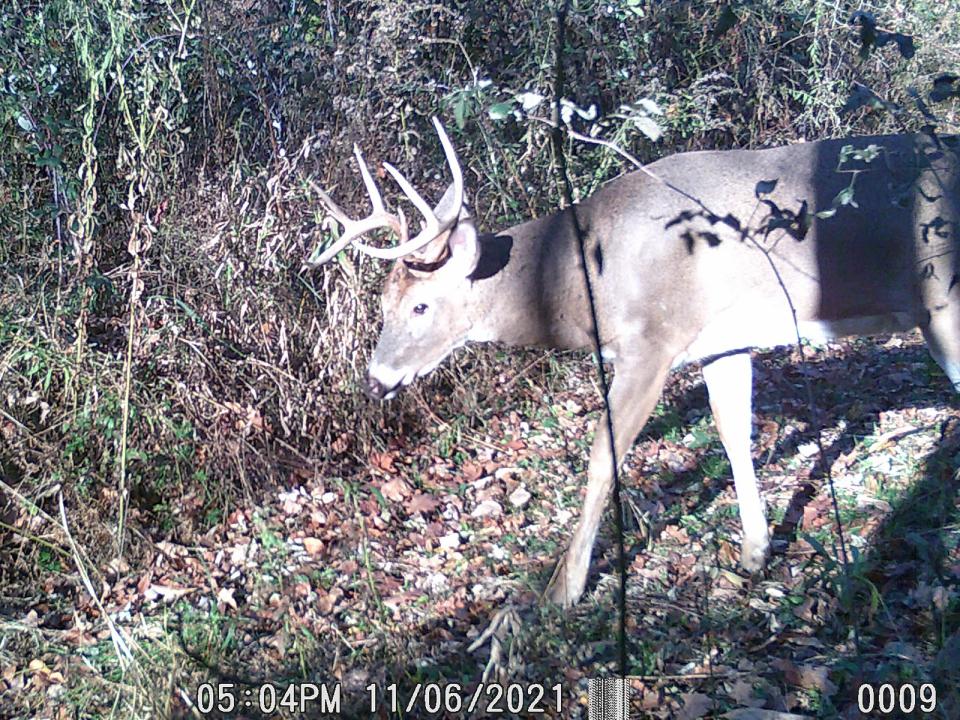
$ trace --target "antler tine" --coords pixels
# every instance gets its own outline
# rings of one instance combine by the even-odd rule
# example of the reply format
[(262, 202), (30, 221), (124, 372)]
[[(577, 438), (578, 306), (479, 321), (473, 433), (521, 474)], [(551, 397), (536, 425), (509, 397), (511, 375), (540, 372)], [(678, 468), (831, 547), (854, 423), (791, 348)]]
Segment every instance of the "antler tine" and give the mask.
[[(310, 185), (331, 217), (344, 227), (343, 235), (332, 245), (328, 248), (315, 260), (307, 260), (302, 264), (306, 267), (315, 267), (326, 263), (361, 235), (372, 230), (383, 227), (390, 227), (402, 237), (406, 237), (407, 229), (407, 223), (401, 212), (400, 217), (391, 216), (383, 211), (376, 212), (361, 220), (353, 220), (333, 201), (331, 197), (311, 180), (308, 180)], [(371, 198), (375, 207), (377, 201)]]
[(393, 165), (387, 162), (383, 162), (383, 167), (393, 178), (407, 197), (421, 213), (428, 222), (436, 219), (432, 209), (419, 193), (405, 177), (401, 172), (396, 169)]
[(354, 148), (354, 154), (358, 164), (365, 187), (369, 196), (375, 213), (383, 213), (385, 210), (380, 193), (372, 177), (364, 160), (359, 146), (355, 143)]
[(370, 199), (373, 211), (369, 216), (360, 220), (353, 220), (333, 201), (331, 197), (311, 180), (308, 182), (329, 214), (343, 226), (344, 234), (315, 260), (303, 262), (305, 267), (315, 267), (326, 263), (347, 246), (353, 244), (369, 254), (381, 258), (382, 249), (356, 242), (357, 238), (375, 229), (389, 227), (404, 241), (408, 236), (408, 225), (402, 211), (395, 215), (386, 211), (381, 195), (371, 175), (358, 146), (354, 144), (354, 152), (367, 193)]
[(344, 212), (327, 193), (316, 184), (312, 179), (308, 179), (308, 183), (313, 191), (318, 195), (322, 205), (326, 208), (327, 212), (342, 224), (350, 222), (349, 217)]
[[(346, 228), (352, 221), (324, 190), (320, 188), (313, 180), (308, 180), (310, 187), (318, 196), (329, 215)], [(326, 263), (347, 246), (352, 239), (347, 231), (317, 259), (313, 261), (307, 260), (303, 262), (302, 268), (315, 267)]]
[(383, 162), (384, 167), (391, 175), (408, 198), (422, 214), (425, 220), (424, 226), (419, 234), (411, 240), (404, 240), (398, 245), (391, 248), (379, 248), (355, 242), (355, 247), (379, 258), (393, 260), (420, 250), (435, 238), (448, 229), (457, 221), (463, 202), (463, 180), (462, 171), (455, 150), (438, 118), (434, 117), (433, 122), (437, 132), (453, 177), (454, 189), (454, 200), (449, 217), (439, 219), (428, 204), (403, 175), (389, 163)]
[[(344, 235), (313, 261), (306, 261), (303, 266), (314, 267), (325, 263), (350, 244), (360, 251), (379, 259), (394, 260), (419, 250), (455, 224), (458, 219), (464, 196), (462, 171), (454, 149), (439, 120), (434, 116), (433, 121), (445, 154), (454, 181), (454, 198), (449, 217), (438, 218), (429, 205), (406, 178), (391, 164), (384, 162), (384, 168), (394, 179), (407, 197), (424, 217), (424, 226), (416, 237), (409, 241), (407, 221), (401, 209), (396, 216), (386, 211), (382, 198), (357, 145), (353, 148), (363, 180), (373, 208), (371, 215), (361, 220), (353, 220), (322, 190), (311, 180), (310, 184), (331, 216), (344, 227)], [(361, 242), (357, 239), (371, 230), (387, 227), (391, 228), (401, 240), (395, 247), (381, 248)]]
[(397, 216), (386, 213), (377, 213), (359, 221), (349, 220), (345, 223), (337, 218), (344, 226), (344, 235), (315, 260), (306, 262), (308, 266), (317, 266), (326, 263), (347, 246), (351, 244), (367, 254), (380, 259), (396, 259), (391, 252), (393, 248), (380, 248), (357, 242), (355, 239), (375, 229), (390, 227), (399, 237), (404, 238), (408, 237), (408, 225), (404, 214), (400, 211)]
[(446, 133), (440, 121), (437, 117), (433, 117), (433, 122), (445, 153), (445, 157), (450, 168), (454, 185), (454, 200), (452, 214), (454, 218), (458, 217), (463, 204), (464, 192), (464, 186), (462, 172), (455, 150)]

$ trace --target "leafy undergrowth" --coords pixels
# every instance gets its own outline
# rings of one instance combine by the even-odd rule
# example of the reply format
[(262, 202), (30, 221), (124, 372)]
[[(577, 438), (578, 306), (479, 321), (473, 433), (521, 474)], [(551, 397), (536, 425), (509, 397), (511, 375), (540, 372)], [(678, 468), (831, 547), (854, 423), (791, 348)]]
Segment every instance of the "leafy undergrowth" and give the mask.
[[(381, 449), (360, 466), (292, 468), (286, 488), (256, 488), (206, 530), (188, 522), (198, 503), (179, 497), (170, 512), (180, 531), (150, 537), (150, 524), (130, 519), (142, 548), (135, 561), (98, 569), (86, 588), (76, 568), (90, 569), (80, 540), (67, 553), (52, 545), (44, 552), (41, 584), (9, 582), (2, 601), (8, 640), (0, 650), (3, 717), (199, 717), (197, 703), (238, 700), (232, 711), (201, 716), (253, 718), (267, 686), (276, 688), (277, 717), (322, 717), (323, 698), (311, 699), (307, 683), (323, 683), (345, 717), (368, 717), (374, 692), (378, 717), (427, 717), (427, 683), (442, 683), (446, 705), (475, 691), (491, 649), (466, 650), (497, 610), (511, 603), (519, 611), (521, 630), (504, 651), (515, 690), (500, 700), (508, 715), (538, 697), (547, 717), (586, 718), (589, 678), (616, 674), (616, 559), (611, 517), (606, 517), (585, 598), (569, 612), (538, 606), (537, 599), (578, 517), (590, 419), (599, 408), (589, 363), (570, 360), (575, 367), (545, 388), (522, 373), (502, 376), (497, 407), (477, 410), (477, 418), (438, 417), (430, 384), (410, 390), (434, 425), (386, 431)], [(951, 718), (960, 713), (960, 507), (959, 494), (960, 413), (946, 382), (917, 337), (833, 344), (816, 353), (766, 353), (755, 365), (756, 463), (775, 527), (775, 554), (764, 577), (749, 579), (737, 567), (739, 530), (728, 466), (707, 411), (706, 393), (695, 366), (676, 373), (625, 468), (628, 581), (628, 643), (634, 713), (651, 718), (718, 717), (732, 709), (764, 708), (814, 717), (862, 717), (856, 701), (861, 686), (913, 687), (934, 686), (938, 705), (928, 717)], [(832, 477), (849, 560), (846, 570), (838, 560), (839, 539), (825, 467)], [(31, 519), (8, 508), (5, 526), (27, 529), (42, 525), (42, 513)], [(809, 421), (808, 388), (821, 415), (823, 458)], [(409, 707), (386, 713), (392, 698)], [(255, 412), (237, 422), (257, 423)]]

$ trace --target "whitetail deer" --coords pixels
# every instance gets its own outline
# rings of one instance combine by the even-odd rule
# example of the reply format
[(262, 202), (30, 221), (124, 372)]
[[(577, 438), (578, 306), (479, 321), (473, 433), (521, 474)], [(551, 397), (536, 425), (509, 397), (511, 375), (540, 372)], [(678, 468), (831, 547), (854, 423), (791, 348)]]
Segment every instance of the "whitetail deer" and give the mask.
[[(771, 149), (694, 152), (673, 155), (612, 181), (575, 207), (495, 233), (479, 235), (464, 202), (463, 182), (456, 155), (440, 124), (435, 121), (454, 181), (434, 211), (393, 167), (383, 164), (427, 220), (423, 232), (409, 240), (405, 216), (387, 212), (358, 150), (354, 150), (375, 211), (365, 220), (353, 221), (322, 192), (323, 203), (346, 230), (338, 242), (310, 265), (321, 264), (349, 244), (377, 257), (398, 259), (382, 288), (383, 329), (369, 368), (368, 393), (384, 400), (437, 366), (450, 352), (472, 340), (564, 348), (590, 348), (592, 329), (572, 215), (582, 228), (597, 307), (602, 354), (615, 370), (609, 394), (619, 463), (644, 425), (673, 366), (700, 359), (711, 406), (732, 470), (743, 528), (741, 563), (748, 572), (761, 569), (769, 549), (769, 532), (751, 458), (751, 348), (791, 344), (799, 337), (817, 341), (843, 336), (921, 329), (933, 356), (955, 388), (960, 391), (960, 144), (957, 137), (897, 135), (818, 141)], [(565, 606), (576, 602), (584, 590), (597, 528), (612, 484), (607, 428), (600, 421), (589, 461), (589, 481), (578, 527), (546, 590), (546, 598)], [(401, 238), (397, 248), (381, 248), (357, 242), (374, 228), (390, 228)]]

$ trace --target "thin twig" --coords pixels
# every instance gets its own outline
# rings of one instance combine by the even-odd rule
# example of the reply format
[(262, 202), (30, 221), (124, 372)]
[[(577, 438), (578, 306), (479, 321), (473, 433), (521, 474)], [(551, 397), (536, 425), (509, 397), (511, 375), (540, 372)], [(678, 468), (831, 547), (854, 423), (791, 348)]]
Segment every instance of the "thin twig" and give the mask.
[[(620, 581), (617, 596), (618, 620), (617, 639), (619, 674), (622, 678), (627, 674), (628, 660), (626, 633), (626, 565), (624, 541), (622, 489), (613, 415), (609, 397), (610, 389), (602, 358), (602, 344), (597, 301), (588, 269), (585, 232), (573, 202), (573, 189), (567, 168), (566, 157), (562, 144), (562, 133), (558, 122), (554, 127), (552, 135), (557, 165), (556, 170), (562, 195), (570, 210), (569, 216), (577, 247), (591, 321), (590, 336), (597, 359), (597, 376), (604, 405), (603, 419), (607, 429), (612, 477), (612, 495), (617, 543), (617, 568)], [(566, 32), (566, 18), (571, 6), (570, 0), (566, 0), (557, 10), (557, 29), (555, 49), (554, 116), (558, 121), (560, 117), (560, 103), (564, 93), (565, 73), (563, 62)]]
[[(452, 424), (440, 418), (433, 411), (422, 398), (419, 393), (415, 393), (414, 396), (420, 408), (426, 412), (432, 420), (439, 424), (446, 429), (452, 429)], [(461, 436), (469, 440), (473, 443), (481, 445), (497, 452), (503, 452), (504, 448), (488, 442), (476, 436), (466, 432), (460, 431)]]
[(80, 549), (75, 542), (70, 532), (62, 493), (58, 493), (58, 503), (62, 529), (71, 547), (75, 566), (80, 576), (81, 580), (91, 599), (98, 609), (105, 623), (107, 624), (116, 653), (117, 658), (123, 670), (127, 670), (134, 659), (131, 649), (131, 642), (125, 635), (122, 629), (118, 627), (104, 607), (88, 575)]

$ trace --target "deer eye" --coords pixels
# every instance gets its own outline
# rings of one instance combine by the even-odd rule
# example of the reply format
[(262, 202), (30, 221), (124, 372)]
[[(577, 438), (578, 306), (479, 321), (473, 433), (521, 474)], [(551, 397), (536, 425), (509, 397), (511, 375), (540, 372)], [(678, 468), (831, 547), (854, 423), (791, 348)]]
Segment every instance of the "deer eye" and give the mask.
[(426, 312), (427, 308), (426, 304), (421, 303), (417, 305), (413, 308), (413, 313), (416, 315), (422, 315)]

